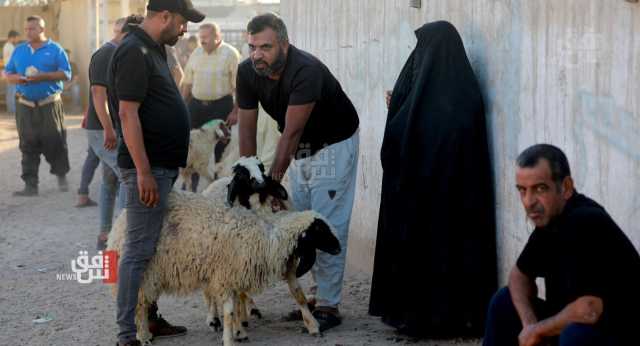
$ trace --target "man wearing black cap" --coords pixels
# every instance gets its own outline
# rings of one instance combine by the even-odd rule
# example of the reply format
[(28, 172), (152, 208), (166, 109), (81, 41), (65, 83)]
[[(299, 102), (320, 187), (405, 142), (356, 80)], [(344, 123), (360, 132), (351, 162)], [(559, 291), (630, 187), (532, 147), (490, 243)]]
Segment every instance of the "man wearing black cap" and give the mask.
[[(188, 149), (190, 124), (187, 110), (166, 61), (165, 44), (173, 46), (184, 33), (188, 21), (201, 22), (205, 15), (194, 9), (190, 0), (150, 0), (147, 7), (147, 14), (140, 27), (134, 27), (113, 54), (108, 75), (108, 85), (109, 101), (120, 121), (119, 131), (125, 145), (120, 145), (118, 149), (118, 164), (126, 192), (127, 226), (127, 235), (118, 272), (117, 321), (120, 330), (118, 337), (120, 346), (142, 345), (136, 338), (135, 311), (138, 299), (138, 293), (146, 267), (155, 253), (166, 209), (167, 197), (177, 176), (179, 167), (185, 167)], [(149, 330), (154, 338), (186, 334), (186, 328), (173, 326), (156, 314), (157, 308), (154, 303), (149, 312)], [(147, 335), (142, 335), (143, 341), (149, 341)]]

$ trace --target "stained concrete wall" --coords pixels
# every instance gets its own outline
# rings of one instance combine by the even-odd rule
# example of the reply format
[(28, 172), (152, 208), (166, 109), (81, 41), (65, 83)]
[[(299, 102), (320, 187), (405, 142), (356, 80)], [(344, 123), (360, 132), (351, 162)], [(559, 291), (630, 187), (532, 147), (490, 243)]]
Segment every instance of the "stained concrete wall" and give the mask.
[(337, 77), (356, 106), (361, 118), (361, 147), (357, 192), (349, 248), (349, 264), (356, 269), (371, 273), (375, 243), (381, 179), (379, 155), (386, 115), (382, 91), (391, 88), (415, 40), (409, 33), (426, 22), (444, 19), (453, 23), (459, 30), (472, 65), (479, 79), (487, 106), (487, 116), (496, 180), (499, 263), (502, 283), (530, 233), (514, 184), (514, 159), (521, 150), (535, 143), (546, 142), (560, 146), (568, 155), (578, 189), (603, 204), (636, 245), (640, 249), (640, 145), (640, 5), (621, 0), (423, 0), (421, 9), (410, 8), (407, 0), (282, 0), (281, 7), (293, 44), (318, 56)]

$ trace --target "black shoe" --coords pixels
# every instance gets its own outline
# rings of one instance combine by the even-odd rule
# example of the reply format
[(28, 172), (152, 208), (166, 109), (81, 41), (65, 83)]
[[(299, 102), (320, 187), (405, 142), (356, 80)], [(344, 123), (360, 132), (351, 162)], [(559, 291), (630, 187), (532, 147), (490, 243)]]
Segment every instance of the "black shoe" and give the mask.
[(38, 190), (37, 186), (30, 185), (26, 185), (24, 189), (22, 190), (13, 192), (13, 196), (28, 197), (37, 196), (38, 194)]
[(153, 340), (162, 338), (166, 338), (180, 336), (187, 334), (187, 328), (183, 326), (176, 326), (172, 325), (163, 318), (161, 314), (155, 319), (149, 319), (149, 331), (151, 332)]
[(339, 314), (338, 310), (334, 308), (327, 308), (321, 307), (314, 310), (312, 314), (316, 319), (319, 324), (319, 328), (320, 332), (323, 332), (330, 329), (340, 325), (342, 321), (342, 319)]
[(57, 177), (59, 190), (62, 192), (66, 192), (69, 191), (69, 187), (68, 182), (66, 178), (66, 176), (62, 175), (64, 176), (59, 176)]

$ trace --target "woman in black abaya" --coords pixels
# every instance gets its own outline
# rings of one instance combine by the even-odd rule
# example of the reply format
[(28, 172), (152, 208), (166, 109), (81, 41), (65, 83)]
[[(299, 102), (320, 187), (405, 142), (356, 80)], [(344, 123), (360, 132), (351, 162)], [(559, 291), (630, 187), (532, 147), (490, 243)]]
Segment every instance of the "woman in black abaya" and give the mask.
[(441, 338), (482, 336), (486, 311), (490, 298), (497, 288), (497, 276), (493, 188), (483, 101), (477, 81), (466, 55), (460, 36), (449, 22), (428, 23), (416, 31), (418, 43), (402, 70), (392, 93), (381, 153), (383, 181), (369, 313), (381, 317), (384, 322), (411, 336)]

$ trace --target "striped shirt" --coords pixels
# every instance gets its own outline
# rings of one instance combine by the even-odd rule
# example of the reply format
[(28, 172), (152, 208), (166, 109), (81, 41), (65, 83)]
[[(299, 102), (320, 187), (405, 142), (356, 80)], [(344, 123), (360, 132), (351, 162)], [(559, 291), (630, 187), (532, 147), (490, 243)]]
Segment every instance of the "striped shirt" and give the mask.
[(201, 47), (197, 48), (192, 54), (187, 63), (183, 83), (192, 85), (191, 92), (194, 98), (205, 101), (211, 101), (216, 100), (228, 95), (232, 95), (235, 89), (237, 69), (240, 59), (240, 54), (234, 47), (222, 41), (219, 47), (209, 54)]

